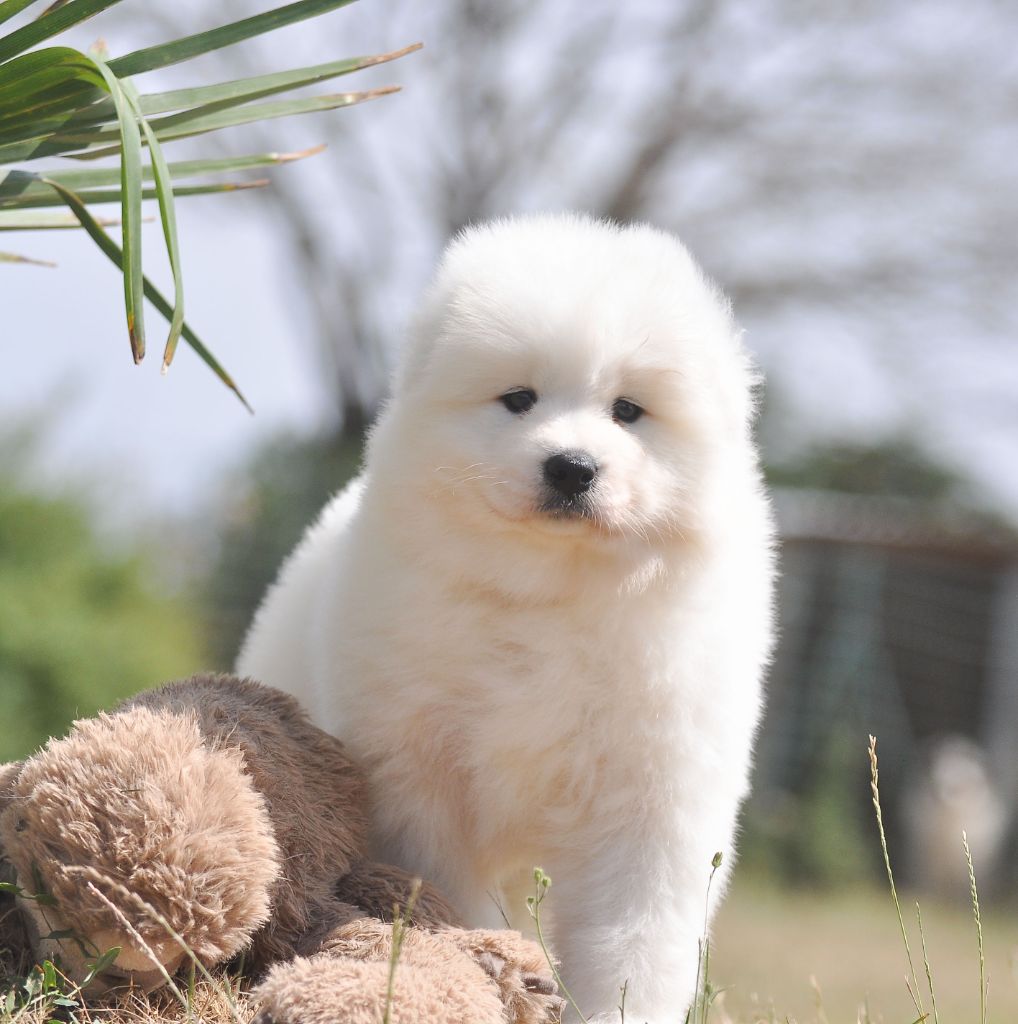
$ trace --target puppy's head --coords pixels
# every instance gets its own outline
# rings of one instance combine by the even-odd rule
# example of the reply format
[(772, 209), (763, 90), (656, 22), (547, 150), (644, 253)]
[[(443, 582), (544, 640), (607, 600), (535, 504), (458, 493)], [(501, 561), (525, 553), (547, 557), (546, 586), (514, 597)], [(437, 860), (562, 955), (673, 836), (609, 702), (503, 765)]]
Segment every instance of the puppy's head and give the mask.
[(656, 545), (691, 534), (709, 512), (708, 483), (731, 458), (753, 459), (749, 433), (752, 376), (726, 303), (675, 239), (650, 227), (620, 227), (577, 216), (541, 216), (489, 224), (467, 231), (450, 245), (425, 302), (398, 373), (395, 395), (371, 455), (415, 494), (442, 503), (461, 524), (499, 525), (541, 536), (569, 534), (599, 542), (616, 537)]

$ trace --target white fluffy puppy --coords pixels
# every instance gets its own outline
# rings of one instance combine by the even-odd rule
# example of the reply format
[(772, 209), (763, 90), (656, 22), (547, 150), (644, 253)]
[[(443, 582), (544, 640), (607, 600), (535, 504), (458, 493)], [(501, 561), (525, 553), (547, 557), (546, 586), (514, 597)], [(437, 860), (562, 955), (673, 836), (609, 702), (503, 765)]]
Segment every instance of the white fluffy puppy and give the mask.
[(364, 474), (331, 503), (284, 566), (254, 621), (239, 660), (239, 671), (296, 694), (319, 725), (341, 737), (370, 773), (378, 854), (440, 884), (472, 926), (498, 921), (492, 893), (518, 912), (540, 864), (555, 881), (548, 904), (563, 976), (585, 1014), (614, 1019), (621, 986), (628, 981), (627, 1018), (658, 1024), (681, 1021), (694, 986), (708, 877), (716, 850), (730, 866), (736, 814), (747, 787), (753, 737), (761, 705), (761, 676), (771, 648), (772, 526), (751, 437), (753, 375), (726, 302), (675, 239), (648, 227), (617, 227), (579, 216), (538, 216), (497, 222), (468, 230), (449, 247), (405, 351), (390, 399), (371, 434)]

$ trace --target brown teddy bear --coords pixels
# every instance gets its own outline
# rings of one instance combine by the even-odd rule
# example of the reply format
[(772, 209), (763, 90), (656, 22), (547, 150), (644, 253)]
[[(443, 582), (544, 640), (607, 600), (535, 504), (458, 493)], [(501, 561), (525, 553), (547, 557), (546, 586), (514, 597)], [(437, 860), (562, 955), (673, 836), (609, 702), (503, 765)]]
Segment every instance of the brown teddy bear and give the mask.
[[(16, 878), (23, 891), (17, 901), (32, 956), (58, 960), (67, 975), (80, 979), (99, 953), (117, 946), (122, 951), (92, 985), (157, 987), (183, 963), (188, 948), (207, 967), (244, 953), (245, 969), (262, 979), (254, 992), (262, 1021), (280, 1024), (379, 1023), (386, 1007), (393, 937), (392, 909), (410, 902), (413, 880), (396, 869), (367, 861), (363, 779), (338, 741), (311, 725), (293, 698), (253, 682), (227, 676), (198, 676), (139, 695), (110, 713), (76, 723), (67, 738), (54, 740), (23, 763), (0, 766), (0, 877)], [(542, 949), (513, 932), (461, 930), (443, 898), (425, 883), (412, 901), (412, 919), (403, 931), (390, 1008), (391, 1022), (449, 1024), (545, 1024), (559, 1018), (562, 1004)], [(7, 942), (17, 941), (8, 913)]]

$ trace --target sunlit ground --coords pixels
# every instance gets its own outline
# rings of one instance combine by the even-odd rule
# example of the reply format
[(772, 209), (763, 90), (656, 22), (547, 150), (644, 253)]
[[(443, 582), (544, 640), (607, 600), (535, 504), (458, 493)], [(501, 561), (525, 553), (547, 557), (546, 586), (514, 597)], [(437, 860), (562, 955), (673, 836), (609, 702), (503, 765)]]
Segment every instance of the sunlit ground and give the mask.
[[(907, 963), (891, 898), (881, 890), (852, 890), (834, 894), (784, 891), (743, 881), (734, 886), (719, 914), (714, 933), (710, 974), (715, 985), (728, 986), (723, 1008), (739, 1024), (763, 1020), (855, 1024), (860, 1007), (868, 1002), (872, 1021), (890, 1024), (911, 1024), (917, 1017), (904, 982)], [(920, 903), (941, 1024), (979, 1024), (979, 967), (975, 927), (971, 911), (965, 905), (947, 906), (924, 899)], [(982, 906), (982, 918), (989, 991), (987, 1020), (996, 1024), (1018, 1022), (1018, 982), (1014, 968), (1018, 959), (1018, 911)], [(914, 899), (902, 896), (903, 910), (911, 910), (912, 951), (926, 1012), (931, 1012), (915, 921)], [(821, 1010), (810, 977), (815, 978), (822, 1000)]]

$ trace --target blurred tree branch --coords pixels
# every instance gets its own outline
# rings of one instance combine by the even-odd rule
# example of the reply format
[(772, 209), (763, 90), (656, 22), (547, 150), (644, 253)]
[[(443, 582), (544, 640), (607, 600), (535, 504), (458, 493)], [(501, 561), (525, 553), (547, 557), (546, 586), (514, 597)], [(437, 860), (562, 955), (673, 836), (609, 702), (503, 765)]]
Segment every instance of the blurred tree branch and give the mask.
[[(806, 306), (854, 321), (854, 344), (867, 347), (888, 373), (919, 381), (938, 326), (954, 315), (981, 326), (985, 343), (1016, 328), (1008, 294), (1018, 256), (1018, 202), (991, 154), (1014, 142), (1016, 62), (992, 57), (993, 4), (980, 0), (959, 20), (947, 0), (933, 0), (920, 11), (867, 3), (774, 0), (759, 6), (732, 0), (569, 4), (447, 0), (429, 5), (373, 0), (344, 23), (344, 50), (385, 48), (392, 40), (424, 39), (426, 50), (397, 70), (407, 91), (383, 111), (334, 119), (331, 154), (317, 167), (276, 179), (267, 199), (276, 205), (281, 244), (331, 408), (358, 427), (369, 416), (384, 386), (385, 356), (446, 237), (472, 221), (526, 209), (581, 208), (623, 221), (647, 219), (680, 232), (735, 299), (742, 318), (763, 320)], [(192, 25), (196, 11), (186, 6), (146, 5), (139, 17)], [(243, 73), (245, 54), (223, 53)], [(240, 0), (226, 0), (228, 13), (247, 8)]]

